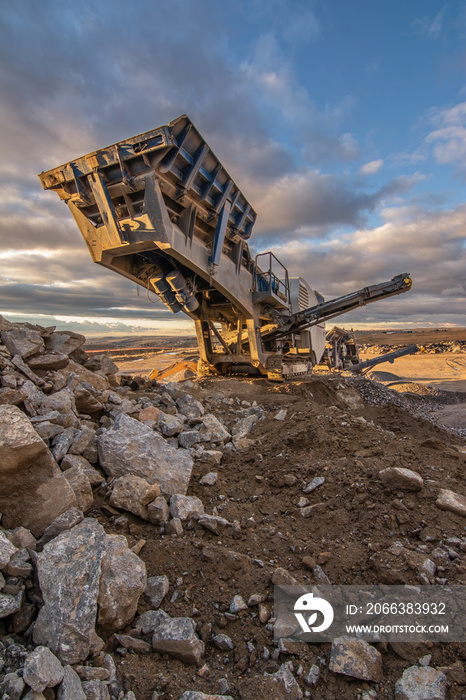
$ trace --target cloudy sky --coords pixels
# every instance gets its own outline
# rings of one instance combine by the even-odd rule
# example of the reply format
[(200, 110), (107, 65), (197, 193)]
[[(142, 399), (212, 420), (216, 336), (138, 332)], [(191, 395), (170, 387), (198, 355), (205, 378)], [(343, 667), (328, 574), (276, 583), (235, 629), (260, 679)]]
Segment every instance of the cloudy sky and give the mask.
[(413, 291), (342, 317), (346, 326), (466, 326), (466, 4), (462, 1), (409, 0), (231, 0), (227, 3), (220, 0), (79, 0), (1, 0), (1, 106), (0, 225), (1, 311), (8, 318), (96, 333), (185, 333), (192, 325), (180, 314), (173, 316), (130, 282), (93, 264), (69, 211), (54, 193), (43, 191), (36, 174), (96, 149), (169, 122), (181, 113), (188, 114), (259, 213), (251, 241), (253, 252), (272, 249), (295, 275), (300, 275), (328, 298), (408, 272), (414, 277)]

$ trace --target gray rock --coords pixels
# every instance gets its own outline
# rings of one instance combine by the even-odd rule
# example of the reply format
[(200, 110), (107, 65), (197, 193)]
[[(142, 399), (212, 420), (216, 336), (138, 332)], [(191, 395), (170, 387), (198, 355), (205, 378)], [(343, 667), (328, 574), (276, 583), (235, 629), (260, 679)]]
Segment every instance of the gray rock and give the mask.
[(161, 617), (153, 633), (152, 642), (152, 646), (154, 650), (162, 654), (168, 654), (188, 664), (198, 664), (204, 656), (204, 644), (197, 636), (195, 630), (195, 622), (190, 618), (183, 617), (175, 618), (169, 618), (168, 615), (165, 619)]
[(166, 575), (150, 577), (147, 580), (146, 587), (144, 593), (144, 597), (153, 610), (157, 610), (160, 606), (169, 589), (169, 581)]
[(162, 610), (151, 610), (146, 612), (139, 616), (135, 622), (135, 629), (140, 630), (144, 636), (145, 635), (153, 633), (155, 629), (159, 626), (161, 620), (170, 619), (167, 613)]
[(46, 352), (28, 357), (27, 364), (34, 370), (58, 370), (67, 366), (69, 362), (69, 358), (66, 354), (55, 352)]
[(170, 506), (170, 514), (172, 518), (178, 518), (182, 521), (185, 521), (191, 518), (195, 518), (204, 513), (204, 506), (201, 500), (194, 496), (187, 496), (176, 494), (171, 496), (169, 504)]
[(304, 493), (309, 493), (313, 491), (320, 486), (325, 482), (325, 477), (315, 477), (312, 481), (308, 483), (306, 487), (303, 490)]
[(380, 682), (383, 677), (381, 654), (373, 647), (363, 640), (347, 636), (342, 636), (333, 640), (329, 668), (333, 672), (368, 681)]
[(133, 637), (129, 635), (125, 635), (115, 634), (115, 638), (121, 646), (129, 650), (139, 654), (148, 654), (152, 652), (152, 648), (150, 644), (138, 638)]
[(103, 372), (106, 376), (116, 374), (119, 372), (118, 367), (111, 359), (108, 355), (102, 354), (97, 355), (93, 355), (90, 359), (85, 362), (85, 367), (90, 370), (94, 372), (98, 371)]
[(102, 661), (102, 666), (108, 671), (109, 675), (109, 682), (108, 680), (109, 690), (112, 698), (119, 698), (121, 689), (117, 676), (117, 671), (115, 663), (112, 656), (109, 654), (104, 654)]
[(14, 634), (22, 634), (27, 631), (36, 616), (36, 605), (26, 602), (21, 604), (21, 609), (12, 616), (12, 630)]
[(98, 392), (109, 390), (109, 384), (108, 379), (87, 369), (70, 358), (70, 362), (66, 368), (60, 370), (60, 377), (65, 379), (66, 384), (71, 392), (78, 386), (82, 384), (83, 382), (89, 385)]
[(230, 637), (225, 634), (218, 634), (213, 637), (212, 641), (215, 646), (221, 651), (230, 651), (234, 649), (234, 645)]
[(126, 537), (113, 535), (107, 537), (107, 551), (102, 559), (100, 581), (98, 597), (98, 623), (108, 631), (116, 631), (130, 624), (135, 616), (139, 599), (146, 587), (146, 568), (144, 562), (133, 552), (129, 549)]
[(110, 498), (111, 505), (131, 512), (146, 520), (149, 520), (149, 514), (146, 506), (155, 499), (160, 496), (160, 489), (156, 483), (150, 483), (146, 480), (140, 477), (131, 474), (127, 474), (115, 480)]
[(231, 523), (227, 520), (219, 516), (216, 516), (204, 514), (198, 518), (198, 522), (201, 526), (210, 531), (216, 535), (220, 535), (221, 532), (227, 527), (231, 527)]
[(82, 456), (86, 459), (92, 464), (97, 464), (99, 460), (98, 456), (97, 439), (95, 434), (88, 445), (83, 452)]
[(180, 447), (187, 449), (191, 448), (196, 444), (200, 442), (200, 436), (199, 431), (195, 430), (189, 430), (180, 433), (178, 437), (178, 442)]
[(205, 410), (202, 404), (189, 394), (185, 394), (176, 400), (176, 404), (179, 412), (186, 417), (189, 421), (194, 421), (201, 418), (205, 415)]
[(168, 522), (169, 516), (169, 507), (164, 497), (159, 496), (149, 503), (147, 507), (148, 516), (150, 521), (155, 524)]
[[(36, 549), (37, 543), (36, 539), (29, 530), (21, 526), (16, 528), (9, 533), (8, 537), (12, 544), (19, 549), (28, 548), (34, 550)], [(0, 569), (2, 568), (0, 564)], [(1, 539), (1, 532), (0, 537)]]
[(38, 386), (42, 386), (44, 383), (44, 381), (38, 377), (28, 365), (23, 360), (20, 355), (14, 355), (11, 361), (14, 366), (25, 376), (35, 384)]
[(115, 420), (113, 426), (106, 431), (97, 438), (98, 450), (101, 465), (109, 476), (119, 477), (129, 473), (140, 477), (151, 483), (157, 483), (163, 493), (170, 495), (177, 493), (182, 494), (186, 493), (194, 462), (186, 450), (173, 448), (157, 433), (138, 421), (124, 414), (120, 414)]
[(71, 666), (64, 666), (64, 675), (63, 680), (57, 691), (57, 700), (87, 700), (83, 690), (80, 678)]
[(433, 668), (427, 667), (423, 667), (411, 666), (404, 671), (402, 677), (395, 683), (395, 696), (396, 700), (444, 700), (445, 698), (447, 683), (447, 678), (443, 673)]
[(1, 340), (12, 356), (19, 355), (24, 359), (44, 350), (44, 340), (38, 331), (19, 326), (16, 326), (10, 330), (1, 332)]
[(201, 440), (205, 442), (211, 442), (223, 444), (229, 440), (231, 436), (228, 431), (213, 414), (206, 414), (204, 417), (202, 426), (199, 432)]
[(161, 413), (158, 420), (160, 430), (165, 437), (171, 437), (177, 435), (183, 431), (184, 425), (176, 416), (164, 413)]
[(235, 595), (231, 602), (230, 607), (230, 612), (234, 614), (244, 610), (248, 610), (248, 606), (242, 597), (238, 595)]
[(287, 409), (281, 409), (274, 417), (275, 420), (279, 421), (283, 421), (286, 419), (287, 413)]
[(93, 506), (93, 495), (92, 488), (86, 473), (81, 466), (76, 466), (70, 468), (64, 472), (64, 476), (74, 492), (76, 499), (76, 507), (84, 513), (85, 513)]
[(65, 471), (73, 467), (80, 467), (83, 471), (90, 482), (91, 486), (95, 486), (101, 484), (106, 478), (96, 469), (92, 466), (86, 458), (81, 455), (67, 454), (60, 463), (60, 468)]
[(310, 669), (308, 673), (304, 678), (305, 684), (312, 687), (317, 685), (320, 677), (320, 670), (317, 665), (313, 664)]
[(106, 535), (101, 525), (94, 519), (85, 519), (70, 530), (63, 532), (50, 543), (46, 544), (37, 561), (38, 579), (44, 602), (34, 627), (34, 643), (49, 647), (64, 664), (73, 664), (84, 660), (89, 656), (96, 618), (101, 561), (106, 553)]
[(83, 345), (86, 340), (85, 336), (69, 331), (54, 331), (45, 341), (46, 350), (65, 354), (69, 355)]
[(41, 535), (47, 526), (61, 513), (76, 503), (76, 499), (72, 489), (64, 478), (46, 445), (34, 429), (27, 417), (17, 407), (5, 405), (0, 407), (0, 481), (2, 485), (0, 492), (0, 510), (3, 514), (3, 525), (8, 528), (23, 526), (32, 531), (35, 536)]
[(254, 415), (251, 415), (236, 422), (231, 431), (232, 437), (232, 441), (235, 446), (238, 446), (240, 442), (252, 429), (258, 420), (258, 416)]
[(57, 411), (62, 414), (71, 413), (75, 413), (76, 409), (74, 397), (69, 388), (64, 388), (59, 391), (46, 396), (45, 394), (38, 412), (42, 415), (53, 411)]
[(82, 688), (84, 692), (86, 700), (111, 700), (107, 684), (104, 682), (99, 680), (83, 681), (82, 684)]
[(76, 428), (70, 427), (65, 430), (53, 440), (53, 444), (52, 453), (54, 457), (58, 462), (63, 459), (68, 452), (74, 439), (79, 432)]
[(36, 693), (35, 691), (31, 690), (23, 697), (23, 699), (21, 700), (46, 700), (45, 694), (41, 693)]
[(11, 542), (4, 531), (0, 531), (0, 570), (4, 570), (10, 560), (12, 556), (18, 552), (18, 548)]
[(100, 400), (95, 395), (95, 391), (91, 391), (92, 387), (83, 382), (75, 387), (73, 392), (76, 408), (79, 413), (88, 414), (93, 414), (103, 410), (104, 406)]
[(78, 433), (74, 438), (70, 446), (69, 451), (70, 455), (81, 455), (91, 441), (94, 436), (95, 431), (86, 426), (84, 426)]
[(47, 688), (54, 687), (63, 681), (64, 673), (63, 668), (60, 662), (54, 654), (46, 646), (38, 646), (26, 658), (23, 670), (23, 678), (26, 684), (36, 692), (41, 693)]
[(258, 605), (262, 603), (267, 599), (268, 595), (266, 592), (264, 593), (260, 593), (252, 594), (249, 598), (247, 602), (248, 607), (253, 607)]
[(440, 509), (450, 511), (462, 517), (466, 517), (466, 497), (447, 489), (441, 489), (436, 502), (436, 506)]
[(29, 562), (30, 557), (28, 551), (25, 549), (21, 549), (13, 555), (5, 569), (5, 573), (9, 576), (21, 578), (25, 579), (29, 577), (32, 572), (32, 566)]
[(36, 431), (44, 441), (47, 440), (52, 439), (63, 432), (65, 430), (61, 425), (53, 424), (47, 421), (43, 421), (34, 426)]
[(203, 462), (206, 462), (214, 466), (219, 466), (221, 462), (223, 455), (222, 451), (216, 450), (204, 450), (198, 455), (198, 459)]
[(28, 400), (35, 408), (41, 405), (44, 395), (37, 387), (34, 382), (30, 380), (26, 380), (20, 388), (20, 392), (24, 399)]
[(292, 665), (290, 661), (281, 666), (277, 672), (271, 675), (274, 680), (281, 685), (285, 692), (287, 697), (291, 700), (300, 700), (303, 698), (303, 694), (292, 672)]
[(165, 529), (167, 535), (181, 536), (183, 532), (183, 526), (181, 520), (178, 518), (174, 518), (168, 522)]
[(15, 595), (0, 593), (0, 619), (1, 619), (20, 611), (22, 604), (24, 596), (23, 592), (21, 591)]
[(77, 508), (73, 507), (58, 516), (46, 529), (40, 541), (40, 545), (45, 545), (61, 533), (72, 528), (83, 520), (84, 514)]
[(396, 467), (390, 467), (379, 472), (379, 477), (383, 483), (390, 487), (390, 488), (409, 491), (418, 491), (422, 489), (423, 485), (423, 480), (420, 474), (409, 469)]
[(218, 474), (215, 472), (210, 472), (202, 477), (199, 482), (201, 485), (205, 485), (212, 486), (217, 482)]
[(0, 691), (2, 699), (9, 700), (20, 700), (25, 686), (24, 679), (15, 672), (10, 672), (5, 675), (2, 682), (0, 684)]

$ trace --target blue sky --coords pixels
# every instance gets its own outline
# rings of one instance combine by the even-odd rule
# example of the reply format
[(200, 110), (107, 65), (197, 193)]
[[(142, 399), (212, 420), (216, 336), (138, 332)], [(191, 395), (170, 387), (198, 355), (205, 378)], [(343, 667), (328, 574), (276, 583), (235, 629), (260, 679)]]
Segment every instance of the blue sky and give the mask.
[(100, 147), (166, 123), (187, 112), (254, 206), (259, 216), (250, 242), (255, 252), (272, 248), (294, 275), (301, 275), (328, 298), (410, 271), (414, 279), (413, 291), (342, 317), (341, 323), (361, 327), (466, 325), (466, 206), (464, 192), (466, 173), (466, 7), (465, 2), (337, 0), (232, 0), (228, 3), (212, 0), (132, 0), (68, 1), (2, 0), (0, 137), (3, 156), (0, 168), (0, 306), (7, 318), (72, 328), (88, 333), (185, 333), (192, 323), (153, 304), (129, 282), (92, 264), (77, 228), (64, 204), (41, 188), (37, 173)]

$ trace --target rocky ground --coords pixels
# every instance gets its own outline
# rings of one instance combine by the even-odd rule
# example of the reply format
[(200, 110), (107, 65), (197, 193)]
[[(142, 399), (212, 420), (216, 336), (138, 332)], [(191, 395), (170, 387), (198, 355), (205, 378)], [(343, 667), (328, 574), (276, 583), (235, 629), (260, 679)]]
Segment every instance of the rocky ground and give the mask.
[(117, 368), (106, 355), (85, 354), (81, 335), (1, 320), (0, 373), (0, 513), (0, 699), (7, 700), (197, 700), (221, 697), (247, 700), (296, 698), (417, 700), (466, 697), (465, 650), (464, 644), (369, 644), (348, 637), (317, 645), (273, 645), (273, 583), (392, 584), (466, 584), (466, 550), (465, 437), (463, 428), (447, 429), (436, 421), (438, 406), (463, 406), (466, 395), (436, 391), (398, 393), (373, 380), (330, 375), (277, 386), (265, 380), (211, 378), (166, 385), (117, 376)]

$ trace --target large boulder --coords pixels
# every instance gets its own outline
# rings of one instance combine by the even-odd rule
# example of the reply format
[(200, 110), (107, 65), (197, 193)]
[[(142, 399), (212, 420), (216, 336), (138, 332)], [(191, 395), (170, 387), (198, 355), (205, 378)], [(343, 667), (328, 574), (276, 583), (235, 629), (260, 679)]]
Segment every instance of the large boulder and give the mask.
[(37, 561), (37, 572), (44, 603), (40, 611), (34, 627), (34, 643), (48, 646), (64, 664), (74, 664), (85, 660), (89, 655), (96, 621), (101, 567), (101, 562), (107, 551), (107, 537), (101, 525), (95, 519), (85, 519), (70, 530), (63, 532), (45, 546)]
[(163, 437), (139, 421), (121, 413), (116, 418), (112, 426), (98, 437), (97, 441), (100, 464), (108, 475), (115, 477), (121, 477), (129, 473), (142, 478), (151, 484), (157, 483), (162, 493), (169, 495), (186, 493), (193, 466), (193, 461), (187, 450), (171, 447)]
[(69, 362), (69, 358), (68, 355), (62, 353), (49, 352), (45, 353), (41, 353), (27, 358), (27, 363), (30, 368), (34, 370), (58, 370), (67, 366)]
[(108, 630), (115, 631), (130, 624), (135, 615), (139, 598), (146, 587), (146, 572), (144, 563), (129, 549), (125, 536), (106, 535), (102, 527), (96, 520), (87, 518), (69, 530), (63, 532), (45, 546), (37, 561), (38, 580), (44, 601), (34, 628), (34, 643), (48, 646), (64, 664), (74, 664), (85, 660), (91, 651), (94, 642), (96, 620)]
[(179, 413), (183, 414), (188, 420), (192, 421), (196, 421), (197, 419), (201, 419), (205, 412), (203, 405), (192, 396), (189, 394), (184, 394), (177, 399), (176, 402), (178, 409)]
[(107, 379), (100, 375), (93, 372), (81, 365), (71, 359), (70, 360), (69, 364), (64, 368), (60, 370), (60, 374), (68, 383), (68, 387), (72, 390), (74, 390), (76, 386), (85, 381), (98, 391), (104, 391), (109, 389), (109, 383)]
[(44, 349), (44, 341), (39, 331), (22, 326), (14, 326), (11, 330), (1, 331), (1, 340), (12, 356), (19, 355), (24, 359), (36, 354)]
[(3, 514), (3, 524), (7, 529), (22, 526), (32, 531), (35, 536), (40, 536), (58, 515), (75, 505), (76, 499), (73, 491), (58, 467), (51, 453), (26, 416), (16, 406), (0, 405), (0, 480), (1, 484), (0, 495), (0, 510)]
[(47, 351), (56, 352), (69, 355), (83, 345), (86, 340), (85, 336), (69, 331), (55, 331), (46, 339), (45, 344)]
[(229, 440), (231, 436), (227, 430), (213, 414), (206, 414), (204, 417), (202, 426), (199, 432), (200, 437), (203, 441), (223, 444)]
[(139, 599), (146, 587), (146, 567), (140, 558), (128, 548), (126, 538), (122, 536), (109, 536), (107, 540), (107, 551), (102, 560), (100, 583), (98, 598), (98, 623), (110, 631), (116, 631), (125, 627), (130, 624), (135, 616)]

